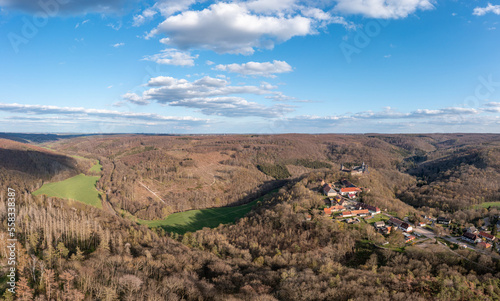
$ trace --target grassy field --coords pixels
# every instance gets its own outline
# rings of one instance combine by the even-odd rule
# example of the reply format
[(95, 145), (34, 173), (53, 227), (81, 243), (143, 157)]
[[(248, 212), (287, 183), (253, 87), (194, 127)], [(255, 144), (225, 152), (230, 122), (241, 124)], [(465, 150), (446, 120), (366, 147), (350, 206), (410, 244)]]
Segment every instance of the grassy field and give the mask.
[(47, 183), (33, 193), (33, 195), (41, 195), (43, 194), (49, 196), (75, 200), (98, 208), (102, 208), (101, 202), (98, 191), (96, 190), (95, 185), (99, 178), (98, 176), (86, 176), (81, 174), (59, 182), (51, 183)]
[(384, 221), (384, 222), (390, 219), (386, 216), (382, 214), (379, 214), (375, 216), (371, 219), (367, 220), (367, 223), (371, 224), (379, 221)]
[(89, 170), (89, 172), (94, 173), (100, 173), (102, 169), (102, 166), (99, 161), (96, 161), (96, 164), (92, 166)]
[(495, 207), (500, 207), (500, 202), (487, 202), (474, 206), (474, 208), (478, 209), (482, 208)]
[(194, 232), (205, 227), (215, 228), (220, 224), (234, 223), (238, 219), (243, 217), (260, 201), (262, 201), (263, 197), (244, 205), (233, 207), (226, 207), (197, 210), (191, 210), (172, 214), (162, 220), (153, 220), (153, 221), (137, 219), (137, 223), (153, 227), (162, 227), (168, 232), (174, 232), (179, 234), (183, 234), (187, 232)]

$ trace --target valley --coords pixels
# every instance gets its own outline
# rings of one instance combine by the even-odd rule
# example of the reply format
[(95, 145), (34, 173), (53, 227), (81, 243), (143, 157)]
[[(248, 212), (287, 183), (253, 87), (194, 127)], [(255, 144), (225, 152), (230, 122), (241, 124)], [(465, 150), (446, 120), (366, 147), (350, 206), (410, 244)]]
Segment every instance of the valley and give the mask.
[[(23, 134), (19, 136), (24, 142), (0, 139), (0, 175), (3, 193), (10, 187), (19, 191), (19, 215), (23, 220), (19, 225), (20, 257), (19, 276), (27, 283), (25, 289), (40, 298), (48, 296), (48, 286), (40, 277), (54, 272), (62, 295), (74, 294), (75, 300), (124, 299), (211, 300), (359, 300), (383, 298), (398, 300), (448, 300), (461, 296), (466, 299), (494, 300), (500, 296), (497, 223), (500, 215), (500, 135), (466, 134), (392, 135), (191, 135), (187, 136), (123, 135), (51, 137), (49, 142)], [(63, 287), (65, 275), (73, 275), (79, 279)], [(9, 298), (4, 285), (0, 295)], [(127, 282), (132, 280), (137, 284), (133, 290)], [(2, 205), (0, 216), (8, 214)], [(3, 223), (0, 234), (7, 233)], [(45, 264), (33, 265), (36, 260)]]

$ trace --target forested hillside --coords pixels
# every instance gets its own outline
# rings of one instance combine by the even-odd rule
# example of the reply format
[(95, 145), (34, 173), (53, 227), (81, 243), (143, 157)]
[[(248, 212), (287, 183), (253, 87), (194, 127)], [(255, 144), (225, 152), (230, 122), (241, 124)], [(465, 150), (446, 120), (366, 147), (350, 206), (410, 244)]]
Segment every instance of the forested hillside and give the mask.
[[(347, 180), (362, 188), (360, 200), (400, 218), (406, 217), (413, 221), (425, 214), (449, 216), (465, 225), (477, 224), (478, 217), (495, 217), (499, 212), (496, 208), (476, 209), (471, 206), (487, 201), (500, 201), (500, 135), (257, 135), (189, 136), (115, 135), (109, 136), (75, 137), (34, 145), (0, 139), (1, 217), (0, 238), (7, 235), (6, 191), (9, 186), (17, 191), (18, 219), (18, 300), (453, 300), (500, 300), (500, 263), (493, 256), (464, 249), (452, 251), (436, 241), (425, 248), (407, 245), (400, 231), (384, 237), (367, 222), (348, 224), (324, 215), (325, 200), (321, 192), (321, 182), (332, 183)], [(245, 204), (266, 193), (249, 214), (234, 223), (181, 235), (139, 225), (136, 220), (158, 220), (186, 210)], [(102, 195), (104, 211), (78, 202), (30, 194), (46, 182), (63, 180), (79, 173), (87, 173), (97, 159), (103, 167), (96, 188)], [(350, 168), (364, 163), (368, 166), (367, 173), (356, 175), (340, 171), (341, 164)], [(5, 239), (0, 241), (0, 260), (5, 260)], [(0, 292), (5, 300), (12, 300), (3, 283)], [(1, 270), (0, 279), (5, 279), (6, 271)]]

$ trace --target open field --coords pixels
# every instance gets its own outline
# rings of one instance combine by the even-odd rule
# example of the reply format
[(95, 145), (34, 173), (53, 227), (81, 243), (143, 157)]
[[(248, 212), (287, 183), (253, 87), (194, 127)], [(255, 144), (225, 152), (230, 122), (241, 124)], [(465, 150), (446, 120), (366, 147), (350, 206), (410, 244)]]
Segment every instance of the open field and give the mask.
[(58, 182), (44, 184), (41, 188), (32, 193), (35, 195), (44, 195), (75, 200), (98, 208), (102, 208), (99, 192), (96, 190), (95, 185), (99, 178), (98, 176), (85, 176), (84, 173), (71, 178)]
[(170, 232), (174, 232), (179, 234), (183, 234), (187, 232), (193, 232), (201, 229), (205, 227), (214, 228), (222, 224), (233, 223), (238, 219), (243, 217), (260, 201), (262, 201), (263, 197), (261, 197), (247, 204), (234, 207), (225, 207), (196, 210), (191, 210), (172, 214), (162, 220), (154, 220), (152, 221), (137, 219), (137, 223), (153, 227), (161, 227)]
[(102, 166), (99, 161), (96, 161), (96, 165), (95, 163), (89, 170), (89, 172), (93, 173), (97, 173), (101, 172), (102, 168)]
[(487, 202), (474, 206), (475, 209), (483, 208), (494, 207), (500, 207), (500, 202)]
[(386, 216), (382, 214), (379, 214), (377, 215), (372, 218), (368, 220), (367, 219), (367, 223), (372, 224), (379, 221), (384, 221), (384, 222), (390, 219)]

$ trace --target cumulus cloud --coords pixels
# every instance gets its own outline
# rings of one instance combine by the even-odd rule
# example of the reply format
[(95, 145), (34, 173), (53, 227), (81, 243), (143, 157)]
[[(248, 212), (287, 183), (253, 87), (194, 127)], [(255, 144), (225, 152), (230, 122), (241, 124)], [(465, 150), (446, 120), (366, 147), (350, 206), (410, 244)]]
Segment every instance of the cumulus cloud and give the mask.
[(276, 42), (282, 42), (296, 36), (304, 36), (314, 32), (311, 19), (297, 15), (292, 17), (280, 16), (266, 16), (252, 14), (244, 5), (236, 3), (221, 3), (211, 4), (208, 8), (198, 11), (186, 11), (167, 18), (155, 29), (150, 32), (149, 37), (162, 33), (168, 36), (164, 41), (170, 45), (174, 45), (182, 49), (197, 48), (209, 49), (219, 53), (252, 54), (255, 47), (264, 48), (272, 48)]
[(251, 95), (282, 96), (281, 92), (275, 91), (276, 87), (264, 82), (259, 86), (244, 85), (238, 86), (232, 86), (227, 80), (219, 78), (215, 78), (207, 76), (197, 80), (191, 81), (164, 76), (160, 76), (151, 79), (147, 85), (150, 88), (143, 92), (141, 96), (134, 93), (127, 93), (123, 98), (127, 101), (136, 103), (154, 100), (159, 103), (198, 109), (204, 114), (232, 117), (252, 116), (265, 117), (277, 117), (289, 112), (293, 111), (293, 107), (283, 104), (271, 106), (266, 106), (235, 95)]
[(371, 18), (394, 19), (405, 18), (409, 15), (414, 13), (418, 10), (429, 10), (434, 8), (433, 1), (431, 0), (335, 0), (338, 4), (334, 7), (334, 11), (347, 14), (359, 14)]
[(273, 13), (287, 11), (291, 11), (293, 6), (295, 6), (298, 1), (294, 0), (254, 0), (247, 2), (247, 7), (251, 10), (258, 13), (268, 13), (272, 12)]
[(125, 43), (121, 42), (122, 43), (117, 43), (112, 45), (112, 47), (116, 48), (121, 47), (125, 45)]
[(150, 103), (150, 102), (137, 95), (138, 94), (128, 92), (128, 93), (125, 94), (121, 96), (124, 100), (134, 104), (141, 105), (146, 105)]
[(215, 66), (214, 70), (231, 72), (236, 73), (243, 75), (261, 76), (268, 77), (275, 77), (275, 75), (273, 74), (291, 72), (292, 68), (287, 62), (283, 61), (274, 60), (273, 62), (249, 62), (242, 64), (230, 64), (226, 65), (220, 64)]
[(133, 16), (133, 19), (132, 26), (137, 27), (142, 25), (153, 18), (157, 13), (158, 12), (151, 8), (147, 8), (149, 9), (144, 10), (141, 14)]
[(202, 123), (208, 122), (206, 121), (208, 120), (196, 118), (189, 116), (178, 117), (174, 116), (164, 116), (152, 113), (145, 113), (125, 112), (97, 109), (90, 109), (79, 107), (65, 107), (41, 105), (27, 105), (14, 103), (12, 104), (0, 103), (0, 111), (15, 113), (38, 115), (53, 115), (79, 117), (92, 117), (110, 119), (141, 120), (145, 121), (166, 122), (179, 122)]
[(285, 105), (266, 106), (255, 102), (250, 102), (240, 97), (213, 97), (211, 98), (194, 98), (171, 102), (169, 105), (200, 109), (201, 112), (206, 115), (213, 115), (229, 117), (243, 117), (254, 116), (268, 118), (273, 118), (281, 116), (294, 110), (291, 106)]
[(168, 48), (170, 49), (165, 49), (161, 51), (161, 53), (149, 56), (144, 57), (144, 60), (153, 61), (159, 64), (164, 64), (182, 66), (194, 66), (194, 60), (198, 58), (198, 55), (192, 56), (189, 52), (181, 51), (177, 50), (173, 48)]
[(485, 7), (478, 7), (474, 8), (473, 13), (473, 15), (480, 16), (482, 16), (488, 13), (493, 13), (497, 15), (500, 15), (500, 5), (492, 5), (491, 3), (487, 3), (489, 4)]
[(184, 11), (188, 9), (192, 5), (197, 2), (202, 2), (195, 0), (158, 0), (153, 6), (146, 9), (140, 14), (134, 15), (133, 20), (133, 26), (137, 27), (142, 25), (151, 20), (159, 13), (163, 16), (170, 16), (176, 13)]
[(55, 16), (60, 13), (65, 14), (79, 14), (83, 15), (89, 13), (104, 13), (115, 12), (123, 9), (129, 4), (136, 1), (130, 0), (93, 0), (49, 1), (18, 0), (17, 0), (0, 0), (0, 8), (20, 10), (31, 13), (43, 12), (51, 16)]

